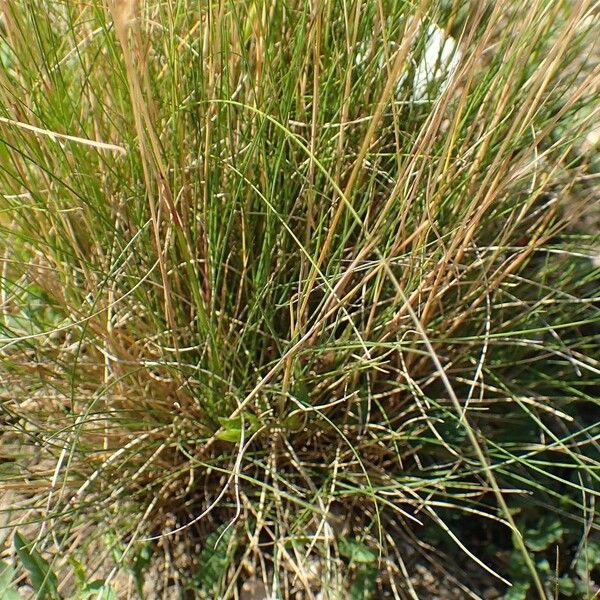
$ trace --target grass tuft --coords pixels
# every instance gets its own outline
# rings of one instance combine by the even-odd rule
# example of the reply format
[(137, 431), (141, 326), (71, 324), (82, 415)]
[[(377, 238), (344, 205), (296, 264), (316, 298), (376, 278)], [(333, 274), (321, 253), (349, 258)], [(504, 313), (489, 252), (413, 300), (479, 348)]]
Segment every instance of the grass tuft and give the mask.
[[(600, 66), (598, 5), (591, 0), (461, 1), (343, 0), (73, 1), (0, 0), (0, 466), (1, 558), (13, 561), (20, 570), (3, 561), (2, 582), (15, 595), (29, 580), (37, 597), (166, 598), (433, 598), (438, 580), (457, 598), (591, 598), (599, 592), (599, 380), (600, 292), (599, 280)], [(37, 568), (38, 587), (18, 559), (23, 554)]]

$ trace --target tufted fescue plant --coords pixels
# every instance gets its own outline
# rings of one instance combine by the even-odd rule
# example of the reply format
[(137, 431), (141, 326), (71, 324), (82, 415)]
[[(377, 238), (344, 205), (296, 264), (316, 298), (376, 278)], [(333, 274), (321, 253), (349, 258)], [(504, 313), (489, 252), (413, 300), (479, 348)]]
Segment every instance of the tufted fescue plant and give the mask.
[[(463, 597), (479, 597), (478, 584), (460, 573), (464, 566), (501, 589), (522, 589), (533, 598), (552, 598), (597, 536), (600, 295), (598, 245), (600, 62), (598, 5), (591, 0), (413, 0), (68, 0), (0, 0), (0, 470), (5, 557), (14, 556), (11, 531), (25, 531), (58, 577), (57, 594), (67, 596), (74, 588), (73, 565), (81, 563), (123, 596), (236, 598), (247, 581), (257, 581), (276, 598), (421, 598), (414, 575), (418, 561), (438, 564), (444, 555)], [(579, 572), (577, 585), (594, 594), (593, 564)], [(551, 516), (554, 529), (539, 543), (538, 515)]]

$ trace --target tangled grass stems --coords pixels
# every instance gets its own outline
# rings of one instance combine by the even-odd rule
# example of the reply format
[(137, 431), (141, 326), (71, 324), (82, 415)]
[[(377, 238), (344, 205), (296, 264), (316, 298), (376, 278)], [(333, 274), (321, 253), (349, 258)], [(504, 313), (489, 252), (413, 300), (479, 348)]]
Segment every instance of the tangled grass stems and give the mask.
[[(600, 65), (597, 42), (598, 8), (592, 0), (527, 2), (231, 0), (142, 2), (119, 0), (58, 3), (0, 1), (0, 184), (2, 465), (5, 558), (19, 565), (10, 533), (26, 536), (58, 577), (49, 597), (87, 593), (80, 579), (100, 581), (117, 596), (242, 598), (248, 585), (276, 597), (305, 598), (430, 597), (437, 592), (418, 575), (426, 569), (465, 598), (505, 592), (507, 598), (593, 597), (600, 550), (595, 504), (598, 493), (598, 169)], [(15, 585), (25, 594), (26, 572), (15, 570)]]

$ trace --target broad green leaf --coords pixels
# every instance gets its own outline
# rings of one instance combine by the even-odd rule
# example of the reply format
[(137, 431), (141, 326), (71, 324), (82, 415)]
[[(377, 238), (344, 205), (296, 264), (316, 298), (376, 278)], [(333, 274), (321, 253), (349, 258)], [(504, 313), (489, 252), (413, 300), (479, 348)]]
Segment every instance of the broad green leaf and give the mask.
[(295, 431), (299, 430), (302, 426), (304, 418), (303, 415), (297, 412), (291, 414), (285, 418), (282, 424), (283, 428), (289, 431)]
[(536, 527), (526, 531), (524, 536), (526, 544), (530, 549), (537, 552), (545, 550), (553, 544), (559, 541), (563, 535), (563, 527), (559, 518), (547, 515), (543, 515), (539, 520)]
[(97, 580), (85, 585), (78, 596), (78, 600), (117, 600), (117, 597), (112, 587), (104, 582), (103, 580)]
[(152, 547), (150, 543), (145, 543), (134, 556), (132, 569), (136, 572), (139, 573), (143, 572), (150, 563), (153, 553)]
[(222, 428), (227, 431), (231, 430), (236, 431), (242, 429), (242, 422), (245, 428), (249, 433), (253, 433), (259, 429), (261, 423), (259, 419), (252, 413), (244, 410), (243, 414), (234, 418), (229, 418), (219, 417), (218, 421)]
[(122, 545), (120, 541), (114, 532), (108, 532), (105, 536), (105, 541), (108, 547), (110, 548), (113, 559), (118, 565), (121, 565), (123, 560), (123, 549)]
[(51, 569), (49, 563), (33, 548), (30, 549), (31, 543), (25, 539), (22, 535), (16, 532), (14, 536), (14, 545), (20, 560), (28, 573), (32, 587), (36, 593), (36, 600), (42, 600), (49, 596), (54, 600), (60, 599), (58, 591), (58, 584), (57, 577)]
[(216, 437), (218, 440), (234, 443), (238, 443), (241, 438), (241, 429), (225, 429), (222, 431), (217, 432)]
[(81, 562), (74, 557), (69, 557), (69, 561), (73, 567), (77, 582), (80, 587), (85, 585), (87, 579), (85, 569)]
[(4, 561), (0, 561), (0, 599), (5, 600), (21, 600), (18, 591), (11, 585), (14, 578), (15, 572), (11, 565)]
[(600, 544), (593, 542), (588, 542), (581, 553), (577, 560), (575, 568), (576, 572), (582, 580), (586, 580), (589, 578), (590, 574), (600, 563)]
[(571, 578), (567, 576), (563, 576), (558, 581), (558, 587), (562, 598), (563, 597), (571, 597), (577, 592), (577, 587), (575, 581)]
[(527, 600), (530, 583), (528, 582), (515, 582), (509, 589), (503, 597), (503, 600)]
[(146, 543), (138, 549), (137, 553), (134, 556), (130, 568), (134, 578), (138, 594), (142, 599), (144, 595), (143, 591), (145, 571), (151, 560), (153, 552), (152, 547), (150, 543)]
[(309, 405), (309, 395), (308, 390), (306, 386), (303, 382), (297, 382), (295, 386), (292, 391), (292, 395), (301, 403), (305, 405)]
[(376, 583), (378, 571), (373, 564), (364, 564), (358, 569), (350, 590), (350, 600), (369, 600), (375, 597)]
[(527, 580), (530, 574), (524, 558), (520, 551), (514, 550), (510, 556), (508, 564), (508, 572), (513, 581)]
[(200, 556), (196, 578), (197, 584), (201, 591), (208, 592), (212, 592), (220, 581), (229, 564), (229, 544), (235, 529), (224, 524), (219, 527), (212, 533), (208, 536), (204, 547)]
[(221, 426), (222, 427), (227, 430), (234, 429), (241, 429), (242, 420), (240, 416), (232, 418), (218, 417), (218, 421)]
[(260, 420), (257, 416), (252, 413), (248, 412), (244, 412), (244, 423), (247, 425), (249, 433), (255, 433), (260, 428), (261, 424)]
[(2, 591), (8, 587), (12, 581), (15, 572), (11, 565), (4, 561), (0, 561), (0, 591)]
[(366, 564), (374, 562), (377, 560), (377, 554), (366, 545), (358, 540), (343, 538), (339, 543), (339, 550), (341, 555), (347, 558), (352, 562)]

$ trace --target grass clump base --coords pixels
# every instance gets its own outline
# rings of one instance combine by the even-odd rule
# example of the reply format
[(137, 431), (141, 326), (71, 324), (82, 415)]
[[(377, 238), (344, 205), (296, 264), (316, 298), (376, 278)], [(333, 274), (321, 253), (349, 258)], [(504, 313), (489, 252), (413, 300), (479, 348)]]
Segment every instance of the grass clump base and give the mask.
[(597, 6), (591, 1), (480, 2), (364, 0), (71, 1), (0, 1), (0, 254), (0, 357), (3, 558), (0, 579), (12, 593), (40, 597), (371, 598), (431, 598), (435, 578), (447, 583), (455, 597), (590, 598), (596, 594), (600, 547), (595, 505), (598, 494), (598, 336), (600, 332), (598, 270), (598, 105), (600, 77)]

